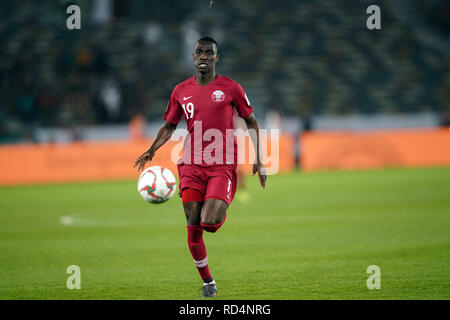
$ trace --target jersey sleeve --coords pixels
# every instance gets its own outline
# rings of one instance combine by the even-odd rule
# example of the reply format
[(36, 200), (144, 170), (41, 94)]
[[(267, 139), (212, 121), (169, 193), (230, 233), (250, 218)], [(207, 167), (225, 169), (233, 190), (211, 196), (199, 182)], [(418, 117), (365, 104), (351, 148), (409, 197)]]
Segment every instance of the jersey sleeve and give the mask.
[(174, 89), (170, 97), (167, 107), (166, 111), (163, 117), (165, 121), (169, 122), (169, 123), (177, 125), (180, 121), (182, 116), (183, 116), (183, 112), (179, 104), (178, 103), (177, 98), (176, 89)]
[(243, 88), (238, 84), (237, 83), (234, 92), (233, 102), (237, 112), (240, 117), (245, 118), (250, 115), (253, 111), (253, 109), (249, 101)]

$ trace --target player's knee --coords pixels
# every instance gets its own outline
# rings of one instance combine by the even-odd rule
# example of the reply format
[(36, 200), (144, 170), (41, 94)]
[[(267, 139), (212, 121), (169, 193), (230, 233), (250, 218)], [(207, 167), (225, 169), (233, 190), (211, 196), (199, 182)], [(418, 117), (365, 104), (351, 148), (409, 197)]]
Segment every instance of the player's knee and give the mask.
[(206, 217), (208, 218), (203, 218), (201, 222), (205, 225), (217, 225), (221, 223), (222, 221), (223, 220), (218, 217)]
[(226, 216), (226, 212), (223, 218), (221, 218), (216, 216), (212, 217), (206, 217), (201, 221), (201, 225), (205, 231), (213, 233), (217, 231), (223, 224), (225, 222)]
[(194, 225), (199, 224), (200, 218), (200, 214), (196, 212), (185, 212), (186, 218), (186, 222), (187, 220), (188, 225)]
[(200, 220), (200, 217), (201, 207), (199, 204), (191, 202), (192, 203), (184, 203), (184, 208), (186, 219), (189, 225), (195, 225), (199, 224)]

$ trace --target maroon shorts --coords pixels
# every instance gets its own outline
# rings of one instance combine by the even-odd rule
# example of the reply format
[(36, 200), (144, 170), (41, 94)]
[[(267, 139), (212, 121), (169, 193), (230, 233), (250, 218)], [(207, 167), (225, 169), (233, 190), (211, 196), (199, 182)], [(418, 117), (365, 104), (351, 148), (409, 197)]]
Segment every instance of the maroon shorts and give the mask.
[(177, 164), (180, 182), (179, 189), (180, 196), (184, 189), (194, 189), (198, 191), (203, 195), (203, 199), (205, 200), (209, 198), (217, 198), (226, 202), (229, 207), (235, 195), (237, 183), (237, 177), (236, 168), (231, 165), (227, 165), (204, 167), (192, 164)]

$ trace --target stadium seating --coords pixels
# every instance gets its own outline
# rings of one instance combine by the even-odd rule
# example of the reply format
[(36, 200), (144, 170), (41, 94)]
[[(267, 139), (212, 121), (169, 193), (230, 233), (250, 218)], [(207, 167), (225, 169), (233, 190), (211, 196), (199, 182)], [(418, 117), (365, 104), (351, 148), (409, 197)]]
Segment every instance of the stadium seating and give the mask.
[[(84, 1), (82, 30), (68, 31), (64, 2), (50, 1), (41, 2), (4, 0), (0, 9), (0, 37), (3, 52), (0, 56), (0, 121), (0, 142), (20, 141), (33, 136), (32, 128), (39, 126), (69, 126), (128, 122), (135, 114), (143, 114), (149, 120), (160, 119), (173, 86), (192, 74), (189, 53), (194, 36), (209, 34), (219, 40), (221, 57), (218, 72), (227, 75), (243, 84), (251, 101), (262, 115), (272, 108), (289, 117), (293, 116), (364, 113), (402, 113), (428, 111), (448, 114), (450, 106), (449, 97), (450, 88), (447, 21), (437, 14), (436, 10), (449, 10), (445, 1), (428, 2), (424, 0), (389, 2), (379, 1), (382, 12), (382, 29), (372, 31), (365, 28), (367, 1), (244, 1), (240, 0), (216, 1), (212, 10), (205, 1), (171, 1), (171, 6), (180, 10), (167, 10), (161, 2), (135, 1), (130, 9), (116, 15), (108, 22), (96, 23), (91, 20), (94, 1)], [(407, 18), (401, 12), (409, 12)]]

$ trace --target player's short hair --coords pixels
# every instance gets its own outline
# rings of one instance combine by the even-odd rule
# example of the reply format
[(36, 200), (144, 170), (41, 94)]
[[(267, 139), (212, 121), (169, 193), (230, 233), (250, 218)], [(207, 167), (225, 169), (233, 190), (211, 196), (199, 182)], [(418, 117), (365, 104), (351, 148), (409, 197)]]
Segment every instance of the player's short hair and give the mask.
[(211, 37), (207, 36), (203, 37), (198, 40), (197, 40), (196, 44), (201, 41), (204, 42), (208, 42), (213, 43), (217, 46), (216, 47), (218, 51), (218, 45), (215, 39)]

